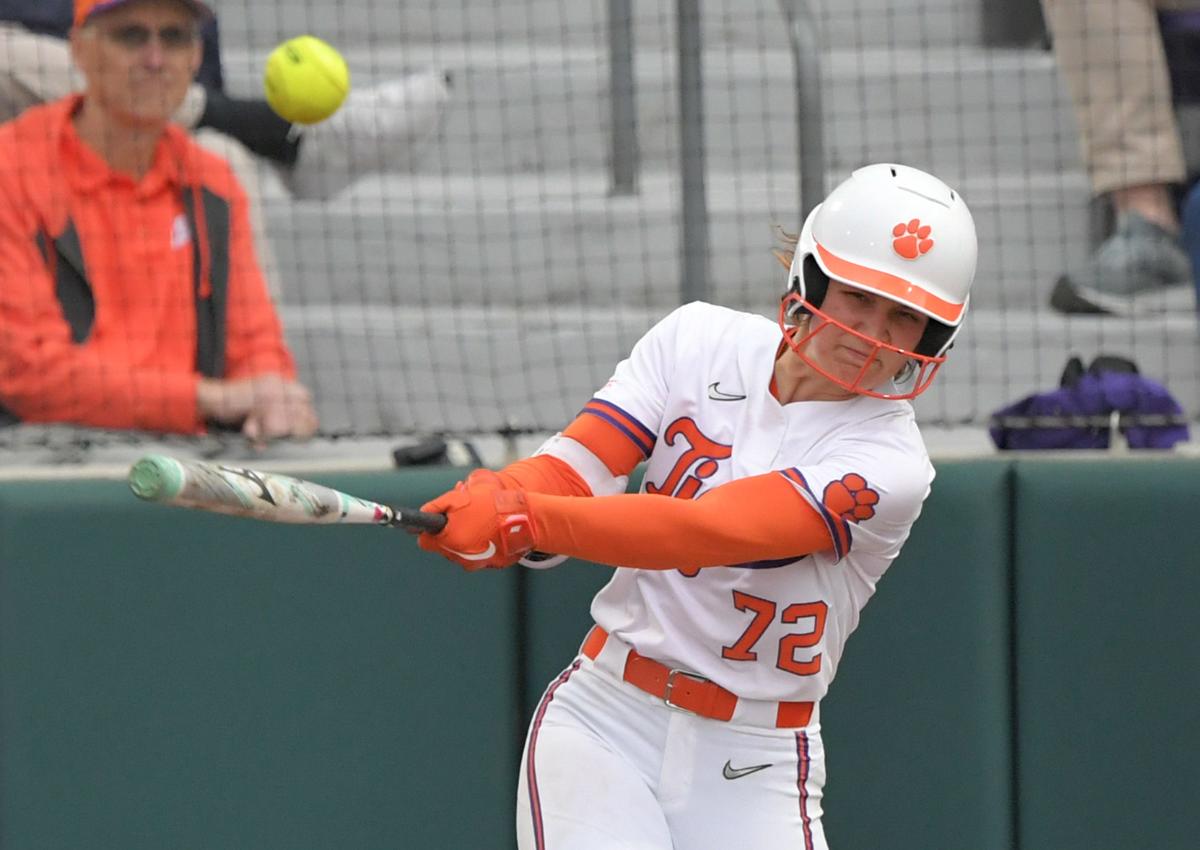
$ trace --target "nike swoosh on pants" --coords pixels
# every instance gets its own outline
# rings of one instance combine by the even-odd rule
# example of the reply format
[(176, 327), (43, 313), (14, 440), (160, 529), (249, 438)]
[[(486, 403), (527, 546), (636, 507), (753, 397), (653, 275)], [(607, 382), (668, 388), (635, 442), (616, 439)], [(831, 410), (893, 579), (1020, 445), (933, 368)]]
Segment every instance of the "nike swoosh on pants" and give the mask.
[(725, 779), (732, 780), (766, 769), (772, 766), (771, 764), (763, 764), (742, 768), (733, 768), (730, 761), (727, 761), (724, 766), (722, 772)]

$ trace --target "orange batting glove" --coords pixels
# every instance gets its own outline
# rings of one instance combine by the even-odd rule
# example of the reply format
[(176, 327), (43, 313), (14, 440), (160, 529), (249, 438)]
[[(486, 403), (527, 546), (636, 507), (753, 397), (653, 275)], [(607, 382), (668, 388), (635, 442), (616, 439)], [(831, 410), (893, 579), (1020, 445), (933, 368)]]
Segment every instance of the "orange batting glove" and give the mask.
[(438, 553), (469, 571), (511, 566), (535, 547), (534, 530), (525, 493), (520, 490), (505, 490), (497, 475), (489, 470), (477, 470), (452, 490), (423, 505), (421, 511), (447, 514), (447, 523), (441, 532), (434, 534), (426, 532), (418, 536), (418, 545), (424, 550)]

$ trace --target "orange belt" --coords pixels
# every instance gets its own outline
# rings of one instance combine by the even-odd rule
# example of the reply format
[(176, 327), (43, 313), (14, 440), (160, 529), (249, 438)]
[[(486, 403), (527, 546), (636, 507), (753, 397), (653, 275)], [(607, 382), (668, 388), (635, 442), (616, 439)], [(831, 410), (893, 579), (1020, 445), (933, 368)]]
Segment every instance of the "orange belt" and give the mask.
[[(668, 706), (700, 716), (721, 721), (732, 720), (738, 700), (737, 696), (714, 682), (697, 674), (675, 669), (643, 656), (630, 647), (624, 665), (623, 680), (664, 701)], [(812, 716), (813, 702), (778, 702), (775, 724), (776, 728), (795, 728), (807, 726)], [(583, 654), (594, 661), (608, 640), (609, 634), (597, 625), (588, 634), (581, 649)]]

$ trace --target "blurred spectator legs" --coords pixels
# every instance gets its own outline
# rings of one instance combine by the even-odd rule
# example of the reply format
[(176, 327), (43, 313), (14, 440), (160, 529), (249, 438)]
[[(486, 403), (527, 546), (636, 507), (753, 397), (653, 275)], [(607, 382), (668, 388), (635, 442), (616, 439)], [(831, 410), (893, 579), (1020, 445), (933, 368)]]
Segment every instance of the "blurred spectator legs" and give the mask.
[(1179, 241), (1179, 222), (1170, 189), (1185, 179), (1185, 163), (1156, 8), (1190, 8), (1200, 4), (1192, 0), (1154, 3), (1149, 0), (1042, 0), (1057, 60), (1074, 104), (1083, 155), (1095, 193), (1109, 199), (1117, 222), (1113, 233), (1096, 249), (1085, 269), (1064, 276), (1057, 282), (1050, 304), (1062, 312), (1120, 314), (1169, 311), (1194, 306), (1191, 264)]

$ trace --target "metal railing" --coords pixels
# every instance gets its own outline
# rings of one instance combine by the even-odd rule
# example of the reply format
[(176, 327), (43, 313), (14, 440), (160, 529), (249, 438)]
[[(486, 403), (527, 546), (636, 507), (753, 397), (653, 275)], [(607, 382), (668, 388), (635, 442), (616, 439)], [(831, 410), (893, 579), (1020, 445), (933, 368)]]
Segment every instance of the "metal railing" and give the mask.
[[(706, 153), (703, 102), (703, 66), (702, 9), (699, 0), (676, 0), (681, 205), (680, 302), (710, 298), (708, 207), (706, 189)], [(798, 203), (802, 223), (825, 194), (824, 130), (820, 56), (822, 47), (818, 19), (807, 0), (779, 0), (786, 21), (793, 60), (797, 111)], [(631, 0), (608, 0), (610, 107), (610, 195), (636, 195), (640, 163), (638, 139)]]

